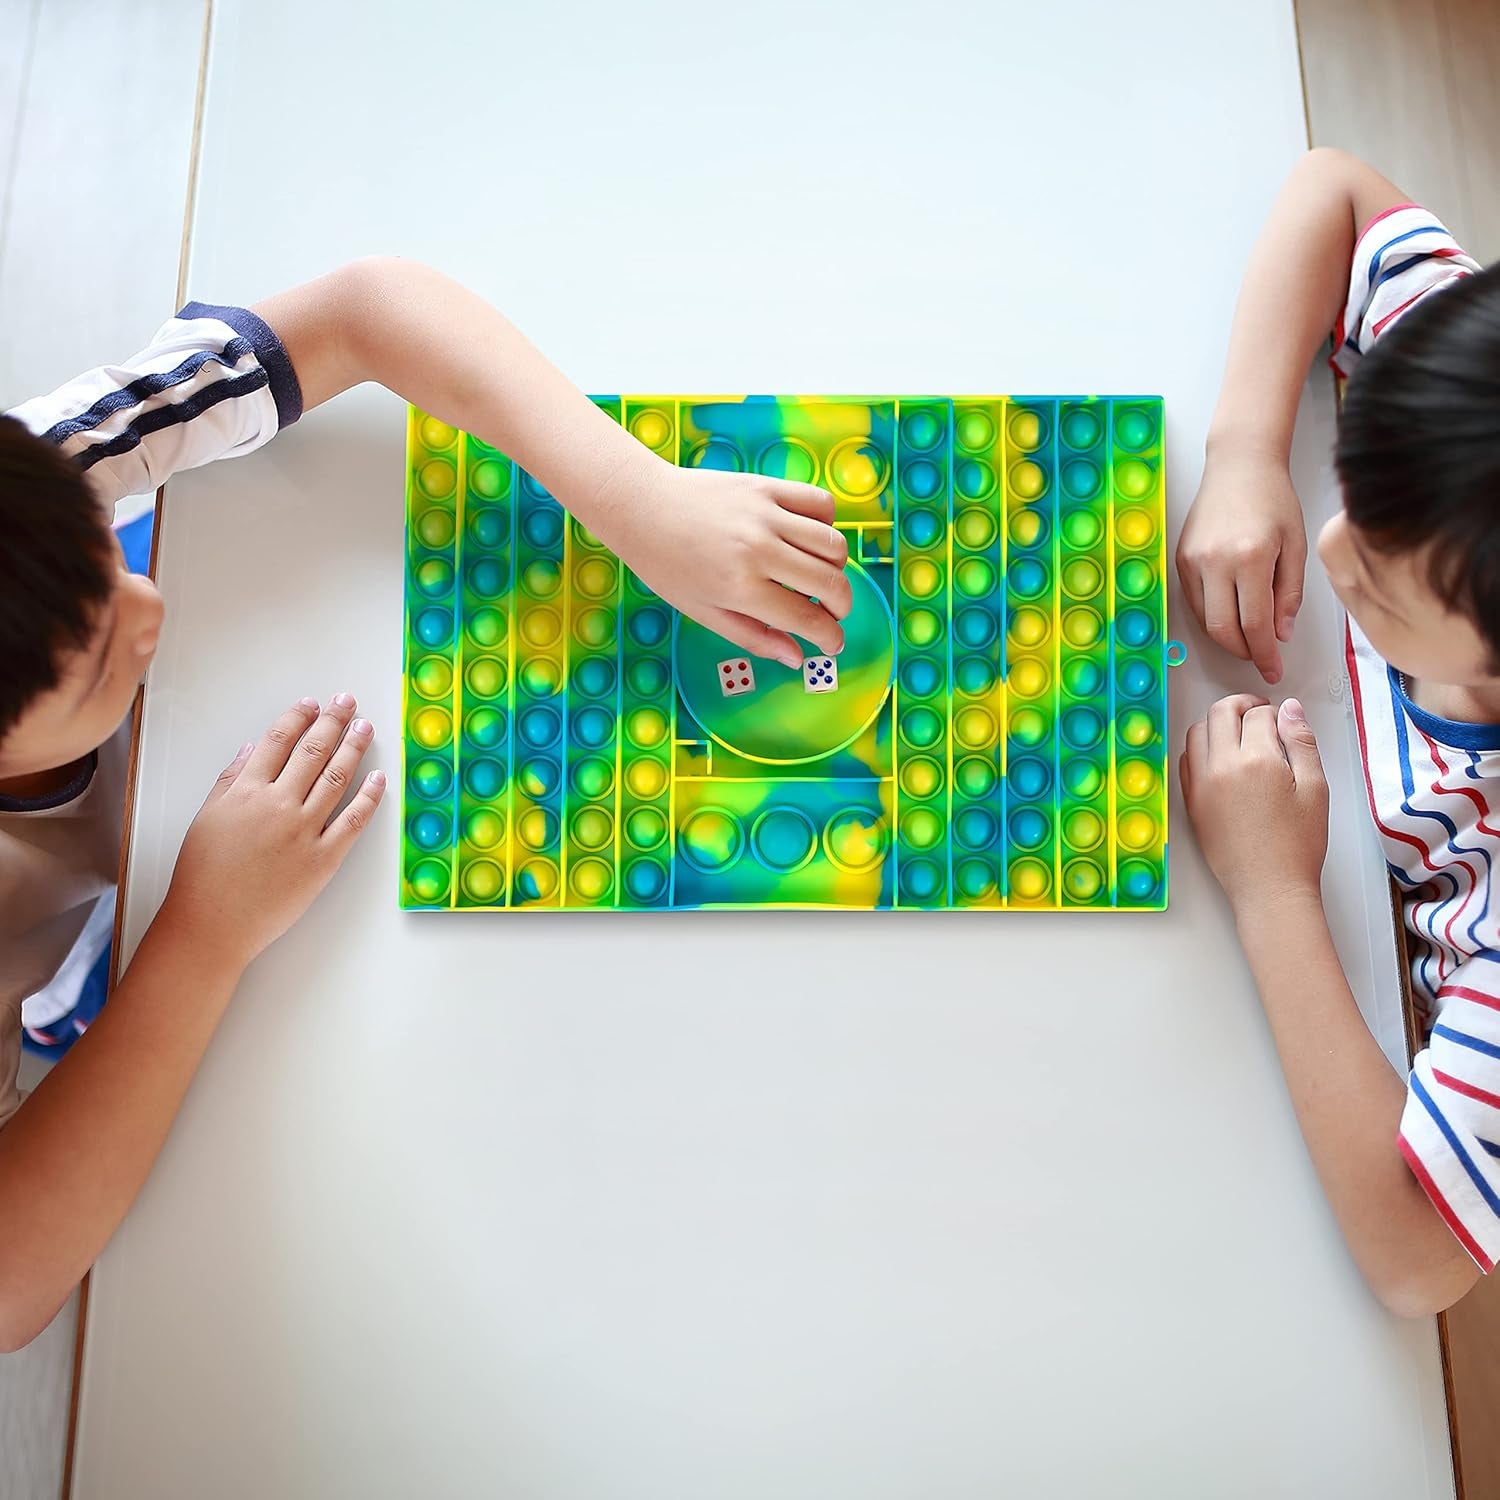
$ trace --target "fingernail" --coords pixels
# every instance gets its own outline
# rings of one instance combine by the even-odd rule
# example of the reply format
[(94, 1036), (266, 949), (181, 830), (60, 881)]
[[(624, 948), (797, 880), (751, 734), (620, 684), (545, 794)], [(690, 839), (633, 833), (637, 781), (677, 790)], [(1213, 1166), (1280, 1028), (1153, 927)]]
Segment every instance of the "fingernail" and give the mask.
[(253, 750), (254, 746), (254, 742), (245, 742), (238, 750), (236, 758), (242, 758), (249, 755)]
[(373, 727), (369, 721), (363, 718), (355, 718), (350, 726), (351, 732), (357, 735), (368, 735), (373, 733)]
[(387, 779), (385, 773), (381, 770), (374, 770), (369, 777), (369, 781), (372, 788), (381, 789), (385, 787)]
[(332, 701), (332, 705), (340, 708), (349, 708), (353, 706), (355, 700), (348, 692), (340, 692), (333, 697)]
[(1287, 698), (1282, 706), (1288, 719), (1293, 722), (1306, 722), (1306, 717), (1303, 707), (1297, 698)]
[(317, 711), (320, 705), (317, 700), (311, 697), (304, 697), (299, 700), (298, 706), (309, 711)]
[(801, 666), (801, 660), (800, 656), (789, 654), (783, 654), (778, 659), (791, 670), (800, 670)]

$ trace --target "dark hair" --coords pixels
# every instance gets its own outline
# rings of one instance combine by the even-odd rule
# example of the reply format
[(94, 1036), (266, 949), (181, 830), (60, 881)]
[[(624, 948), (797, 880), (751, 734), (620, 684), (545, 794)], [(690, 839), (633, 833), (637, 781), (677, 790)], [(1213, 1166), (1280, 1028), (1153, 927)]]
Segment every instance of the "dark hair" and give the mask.
[(65, 655), (88, 645), (99, 609), (112, 593), (114, 566), (108, 517), (77, 467), (51, 443), (32, 434), (16, 420), (0, 416), (0, 739), (8, 733), (35, 698), (57, 686)]
[(1427, 581), (1444, 603), (1469, 617), (1488, 645), (1494, 662), (1500, 663), (1500, 266), (1496, 266), (1424, 296), (1378, 340), (1357, 367), (1344, 392), (1335, 456), (1348, 519), (1379, 551), (1398, 552), (1426, 548)]

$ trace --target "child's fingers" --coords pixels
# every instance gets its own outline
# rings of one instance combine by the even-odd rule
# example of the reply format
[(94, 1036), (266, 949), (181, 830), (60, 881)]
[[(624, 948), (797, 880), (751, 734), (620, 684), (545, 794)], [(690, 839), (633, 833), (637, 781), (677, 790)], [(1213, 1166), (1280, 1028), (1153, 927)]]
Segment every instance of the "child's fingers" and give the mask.
[(843, 569), (791, 546), (787, 545), (780, 549), (770, 568), (772, 579), (815, 601), (836, 619), (842, 619), (850, 612), (853, 603), (851, 583)]
[[(836, 619), (820, 604), (815, 604), (801, 593), (767, 582), (754, 601), (754, 611), (772, 630), (781, 630), (814, 644), (823, 652), (831, 656), (843, 651), (844, 632)], [(797, 666), (801, 661), (800, 650), (797, 656)]]
[(784, 540), (801, 551), (823, 559), (842, 569), (848, 562), (848, 544), (844, 534), (834, 527), (791, 511), (783, 511), (778, 528)]
[(1238, 596), (1233, 576), (1224, 571), (1214, 571), (1203, 577), (1204, 605), (1203, 621), (1207, 633), (1214, 642), (1241, 659), (1249, 660), (1250, 653), (1240, 625)]
[(750, 655), (780, 662), (793, 670), (799, 669), (802, 661), (802, 650), (789, 634), (771, 628), (763, 622), (734, 611), (715, 609), (702, 613), (701, 623)]
[(233, 758), (219, 774), (208, 795), (207, 801), (213, 801), (235, 783), (255, 747), (253, 742), (247, 742), (238, 749)]
[(339, 747), (356, 706), (354, 698), (349, 693), (338, 693), (300, 739), (276, 780), (304, 800), (329, 764), (332, 757)]
[(341, 859), (368, 824), (383, 797), (386, 785), (385, 772), (376, 769), (365, 777), (348, 806), (331, 821), (323, 837), (333, 845), (337, 857)]
[(362, 760), (373, 738), (373, 726), (365, 719), (357, 718), (352, 721), (333, 754), (329, 757), (306, 794), (305, 805), (320, 825), (326, 824), (344, 794), (355, 780)]
[(1294, 622), (1303, 598), (1307, 549), (1305, 534), (1300, 528), (1285, 537), (1277, 561), (1273, 581), (1274, 606), (1277, 638), (1283, 642), (1290, 641)]
[(1252, 661), (1267, 683), (1274, 684), (1281, 676), (1282, 668), (1273, 612), (1274, 602), (1271, 577), (1258, 566), (1241, 572), (1236, 581), (1236, 589), (1241, 630)]
[(1228, 756), (1240, 748), (1242, 737), (1243, 718), (1250, 708), (1266, 704), (1266, 699), (1255, 695), (1237, 694), (1218, 700), (1209, 710), (1206, 718), (1208, 755), (1213, 760)]
[(1285, 761), (1286, 757), (1277, 728), (1277, 709), (1269, 704), (1260, 704), (1247, 710), (1243, 716), (1241, 726), (1241, 744), (1247, 750), (1255, 750), (1278, 758)]
[(259, 739), (242, 773), (264, 782), (274, 780), (285, 766), (293, 748), (318, 712), (320, 706), (315, 698), (303, 698), (279, 716)]
[(772, 495), (783, 508), (831, 526), (835, 518), (835, 503), (831, 494), (818, 486), (802, 482), (782, 479), (770, 481)]

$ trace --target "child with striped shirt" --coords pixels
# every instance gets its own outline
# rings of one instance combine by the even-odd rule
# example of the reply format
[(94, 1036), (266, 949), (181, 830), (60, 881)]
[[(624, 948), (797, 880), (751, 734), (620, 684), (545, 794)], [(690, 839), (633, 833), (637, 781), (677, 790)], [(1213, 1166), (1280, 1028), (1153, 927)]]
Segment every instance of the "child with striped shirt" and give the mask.
[(1212, 638), (1276, 684), (1302, 594), (1307, 539), (1287, 466), (1297, 402), (1311, 357), (1333, 327), (1332, 366), (1344, 385), (1336, 458), (1344, 506), (1319, 535), (1318, 554), (1347, 613), (1346, 653), (1369, 805), (1402, 899), (1413, 993), (1424, 1041), (1404, 1085), (1363, 1023), (1333, 947), (1319, 894), (1327, 831), (1327, 791), (1315, 741), (1299, 703), (1243, 694), (1223, 699), (1189, 730), (1180, 768), (1185, 801), (1204, 854), (1231, 903), (1308, 1147), (1349, 1247), (1374, 1292), (1396, 1313), (1426, 1315), (1454, 1303), (1500, 1256), (1500, 895), (1492, 870), (1500, 849), (1500, 266), (1484, 272), (1431, 213), (1411, 203), (1375, 170), (1339, 151), (1314, 150), (1295, 167), (1252, 254), (1235, 314), (1225, 376), (1209, 435), (1203, 480), (1181, 536), (1176, 563), (1189, 604)]

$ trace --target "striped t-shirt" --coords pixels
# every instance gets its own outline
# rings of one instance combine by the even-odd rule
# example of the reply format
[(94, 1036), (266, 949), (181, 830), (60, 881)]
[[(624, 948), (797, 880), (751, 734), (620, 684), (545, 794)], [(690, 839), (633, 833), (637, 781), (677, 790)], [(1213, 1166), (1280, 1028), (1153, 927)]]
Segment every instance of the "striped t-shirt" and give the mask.
[[(162, 326), (148, 345), (121, 365), (98, 368), (7, 413), (76, 461), (103, 507), (154, 490), (173, 473), (253, 451), (300, 415), (302, 395), (280, 339), (260, 318), (245, 309), (192, 303)], [(0, 796), (0, 1127), (21, 1104), (17, 1082), (23, 1022), (44, 1027), (74, 1006), (80, 986), (110, 938), (110, 910), (119, 857), (128, 746), (128, 722), (83, 762), (70, 784), (51, 796), (27, 799)]]
[[(1391, 873), (1401, 890), (1411, 963), (1411, 987), (1425, 1042), (1411, 1069), (1398, 1140), (1399, 1150), (1445, 1222), (1485, 1273), (1500, 1259), (1500, 886), (1492, 878), (1500, 850), (1500, 725), (1445, 721), (1412, 702), (1401, 675), (1376, 653), (1357, 624), (1348, 621), (1347, 660), (1368, 797)], [(1409, 203), (1389, 210), (1368, 224), (1356, 244), (1347, 305), (1335, 332), (1332, 362), (1339, 374), (1350, 374), (1368, 347), (1412, 305), (1480, 269), (1436, 218)]]

